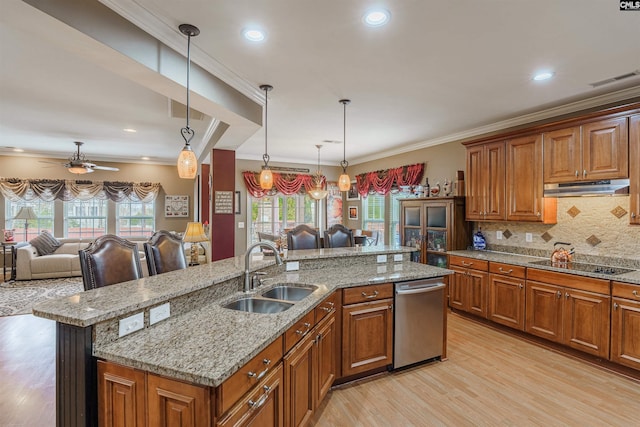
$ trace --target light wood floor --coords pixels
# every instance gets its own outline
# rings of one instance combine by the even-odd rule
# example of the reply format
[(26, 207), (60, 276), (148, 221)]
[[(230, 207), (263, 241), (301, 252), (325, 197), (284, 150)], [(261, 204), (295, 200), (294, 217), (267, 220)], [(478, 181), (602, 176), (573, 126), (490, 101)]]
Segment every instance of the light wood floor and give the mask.
[[(310, 425), (316, 426), (382, 427), (412, 426), (640, 426), (640, 383), (512, 337), (455, 315), (449, 315), (449, 360), (394, 373), (343, 386), (330, 392)], [(0, 318), (0, 427), (55, 427), (55, 323), (50, 321), (25, 315)]]

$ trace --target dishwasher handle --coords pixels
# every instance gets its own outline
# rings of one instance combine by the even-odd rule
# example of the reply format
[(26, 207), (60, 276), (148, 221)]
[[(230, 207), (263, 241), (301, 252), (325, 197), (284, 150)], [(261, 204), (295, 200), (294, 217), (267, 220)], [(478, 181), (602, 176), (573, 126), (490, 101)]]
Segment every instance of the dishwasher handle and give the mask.
[(443, 282), (435, 285), (429, 286), (410, 289), (406, 289), (402, 290), (398, 289), (395, 291), (397, 295), (407, 295), (412, 294), (427, 293), (437, 291), (442, 289), (446, 286)]

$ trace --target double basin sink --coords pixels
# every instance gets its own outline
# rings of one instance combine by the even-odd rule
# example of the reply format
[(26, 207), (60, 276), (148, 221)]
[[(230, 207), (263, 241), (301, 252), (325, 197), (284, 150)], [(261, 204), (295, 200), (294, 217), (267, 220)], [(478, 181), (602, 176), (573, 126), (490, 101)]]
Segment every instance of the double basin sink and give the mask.
[(258, 313), (277, 313), (282, 312), (292, 307), (294, 303), (303, 299), (315, 291), (318, 287), (311, 285), (306, 285), (282, 284), (262, 293), (259, 297), (250, 297), (239, 299), (223, 305), (224, 308), (240, 311)]

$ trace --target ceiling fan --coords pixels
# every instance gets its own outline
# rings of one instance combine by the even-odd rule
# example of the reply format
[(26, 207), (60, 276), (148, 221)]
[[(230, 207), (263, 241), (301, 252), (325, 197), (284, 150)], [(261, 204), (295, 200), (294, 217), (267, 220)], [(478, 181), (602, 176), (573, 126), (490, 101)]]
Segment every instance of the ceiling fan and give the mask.
[(69, 172), (76, 174), (82, 174), (91, 173), (95, 170), (115, 171), (119, 171), (119, 168), (109, 167), (96, 165), (96, 164), (89, 161), (84, 154), (80, 152), (80, 147), (85, 143), (76, 141), (74, 143), (77, 147), (77, 152), (72, 155), (67, 163), (60, 163), (48, 161), (40, 161), (46, 163), (52, 163), (59, 164), (67, 168)]

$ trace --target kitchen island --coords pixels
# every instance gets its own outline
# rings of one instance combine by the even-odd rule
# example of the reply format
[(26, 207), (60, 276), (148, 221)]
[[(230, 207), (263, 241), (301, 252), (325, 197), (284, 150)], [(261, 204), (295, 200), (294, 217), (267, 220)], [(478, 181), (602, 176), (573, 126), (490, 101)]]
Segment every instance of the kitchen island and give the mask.
[[(359, 286), (374, 286), (406, 280), (439, 277), (449, 274), (448, 270), (410, 262), (411, 247), (359, 247), (351, 248), (289, 251), (285, 266), (279, 267), (268, 257), (252, 261), (252, 271), (260, 270), (267, 273), (265, 284), (253, 294), (262, 293), (278, 284), (311, 285), (316, 287), (313, 293), (285, 311), (275, 314), (250, 313), (222, 308), (224, 304), (246, 296), (242, 291), (244, 260), (239, 257), (90, 291), (40, 304), (34, 308), (34, 315), (57, 321), (58, 349), (58, 425), (93, 425), (97, 417), (95, 359), (99, 359), (134, 369), (149, 375), (166, 377), (215, 390), (241, 368), (283, 336), (337, 290)], [(142, 312), (142, 329), (120, 337), (120, 320)], [(162, 306), (168, 302), (170, 306), (170, 318), (150, 325), (150, 309)]]

